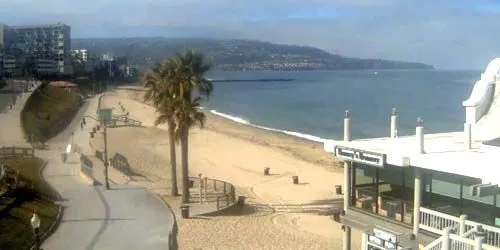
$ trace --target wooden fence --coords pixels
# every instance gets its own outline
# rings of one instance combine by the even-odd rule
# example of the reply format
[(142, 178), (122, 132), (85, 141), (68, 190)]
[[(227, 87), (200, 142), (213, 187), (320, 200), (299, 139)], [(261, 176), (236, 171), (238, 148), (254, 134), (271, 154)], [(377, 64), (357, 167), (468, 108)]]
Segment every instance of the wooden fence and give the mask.
[(35, 150), (33, 148), (17, 147), (3, 147), (1, 148), (0, 149), (0, 156), (4, 156), (2, 157), (9, 156), (25, 156), (34, 157)]

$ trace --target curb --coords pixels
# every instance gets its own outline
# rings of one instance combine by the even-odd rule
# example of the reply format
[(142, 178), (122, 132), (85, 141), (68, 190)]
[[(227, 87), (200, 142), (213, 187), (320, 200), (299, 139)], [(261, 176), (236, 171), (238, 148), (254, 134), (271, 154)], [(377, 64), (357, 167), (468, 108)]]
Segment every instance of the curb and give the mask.
[(177, 238), (178, 234), (178, 226), (176, 217), (174, 212), (171, 206), (158, 194), (156, 194), (156, 196), (164, 205), (171, 213), (173, 221), (173, 224), (171, 232), (168, 239), (169, 250), (177, 250), (178, 248)]
[[(55, 220), (54, 221), (49, 227), (47, 231), (43, 233), (40, 237), (40, 244), (44, 244), (43, 243), (48, 237), (54, 233), (54, 232), (58, 227), (61, 222), (64, 211), (64, 209), (62, 205), (58, 205), (58, 213)], [(49, 161), (45, 161), (43, 165), (40, 169), (39, 171), (39, 175), (53, 191), (55, 194), (58, 200), (62, 200), (62, 197), (58, 191), (44, 178), (42, 173)], [(29, 249), (31, 250), (35, 249), (35, 245), (34, 245)]]

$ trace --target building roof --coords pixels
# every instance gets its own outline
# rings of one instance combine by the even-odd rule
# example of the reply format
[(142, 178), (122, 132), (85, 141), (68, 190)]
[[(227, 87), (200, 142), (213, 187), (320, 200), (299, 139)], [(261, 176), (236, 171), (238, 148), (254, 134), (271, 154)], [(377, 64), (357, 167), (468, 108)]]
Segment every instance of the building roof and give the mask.
[(74, 88), (78, 87), (78, 85), (68, 81), (54, 81), (50, 83), (51, 86), (63, 88)]
[(497, 172), (500, 159), (500, 126), (500, 59), (495, 59), (489, 65), (479, 81), (475, 85), (487, 83), (494, 87), (474, 93), (477, 97), (474, 103), (465, 105), (467, 116), (473, 118), (465, 121), (471, 124), (471, 149), (467, 148), (466, 135), (464, 131), (424, 135), (424, 154), (418, 153), (419, 145), (416, 136), (406, 136), (394, 138), (382, 138), (360, 139), (346, 142), (333, 140), (325, 141), (324, 146), (325, 151), (333, 153), (336, 146), (341, 146), (376, 153), (386, 154), (386, 164), (404, 167), (411, 166), (481, 179), (483, 183), (500, 184), (500, 176)]
[(69, 26), (67, 25), (62, 23), (59, 23), (55, 24), (45, 24), (27, 25), (12, 25), (6, 26), (12, 29), (24, 29), (41, 28), (51, 28)]

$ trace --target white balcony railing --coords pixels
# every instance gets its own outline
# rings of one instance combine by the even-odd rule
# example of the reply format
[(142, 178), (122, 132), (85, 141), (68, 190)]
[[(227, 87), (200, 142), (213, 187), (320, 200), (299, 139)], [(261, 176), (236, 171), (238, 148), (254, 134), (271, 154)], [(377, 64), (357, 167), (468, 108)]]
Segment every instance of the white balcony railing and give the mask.
[(433, 248), (440, 244), (436, 243), (441, 239), (440, 243), (448, 239), (449, 243), (450, 249), (455, 250), (474, 250), (476, 246), (476, 239), (477, 241), (476, 233), (478, 228), (481, 227), (484, 234), (484, 239), (482, 239), (482, 249), (487, 250), (494, 250), (492, 249), (500, 250), (500, 228), (485, 225), (465, 219), (466, 215), (462, 218), (453, 216), (426, 208), (420, 207), (420, 223), (419, 227), (424, 230), (441, 235), (447, 235), (447, 230), (453, 232), (447, 237), (442, 237), (428, 245), (425, 249), (432, 250), (442, 249), (440, 248)]

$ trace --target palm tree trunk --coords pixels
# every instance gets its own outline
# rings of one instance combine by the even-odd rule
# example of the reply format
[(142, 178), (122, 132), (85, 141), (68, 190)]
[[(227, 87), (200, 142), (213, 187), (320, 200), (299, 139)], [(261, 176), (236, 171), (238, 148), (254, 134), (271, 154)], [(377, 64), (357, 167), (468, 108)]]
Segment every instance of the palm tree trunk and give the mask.
[(177, 178), (176, 165), (176, 155), (175, 144), (174, 125), (175, 127), (174, 121), (168, 121), (169, 133), (169, 138), (170, 154), (171, 174), (171, 196), (178, 196)]
[(183, 187), (182, 194), (182, 203), (189, 203), (189, 196), (190, 198), (189, 190), (189, 186), (188, 165), (188, 129), (187, 127), (183, 127), (181, 131), (181, 154), (182, 176)]

